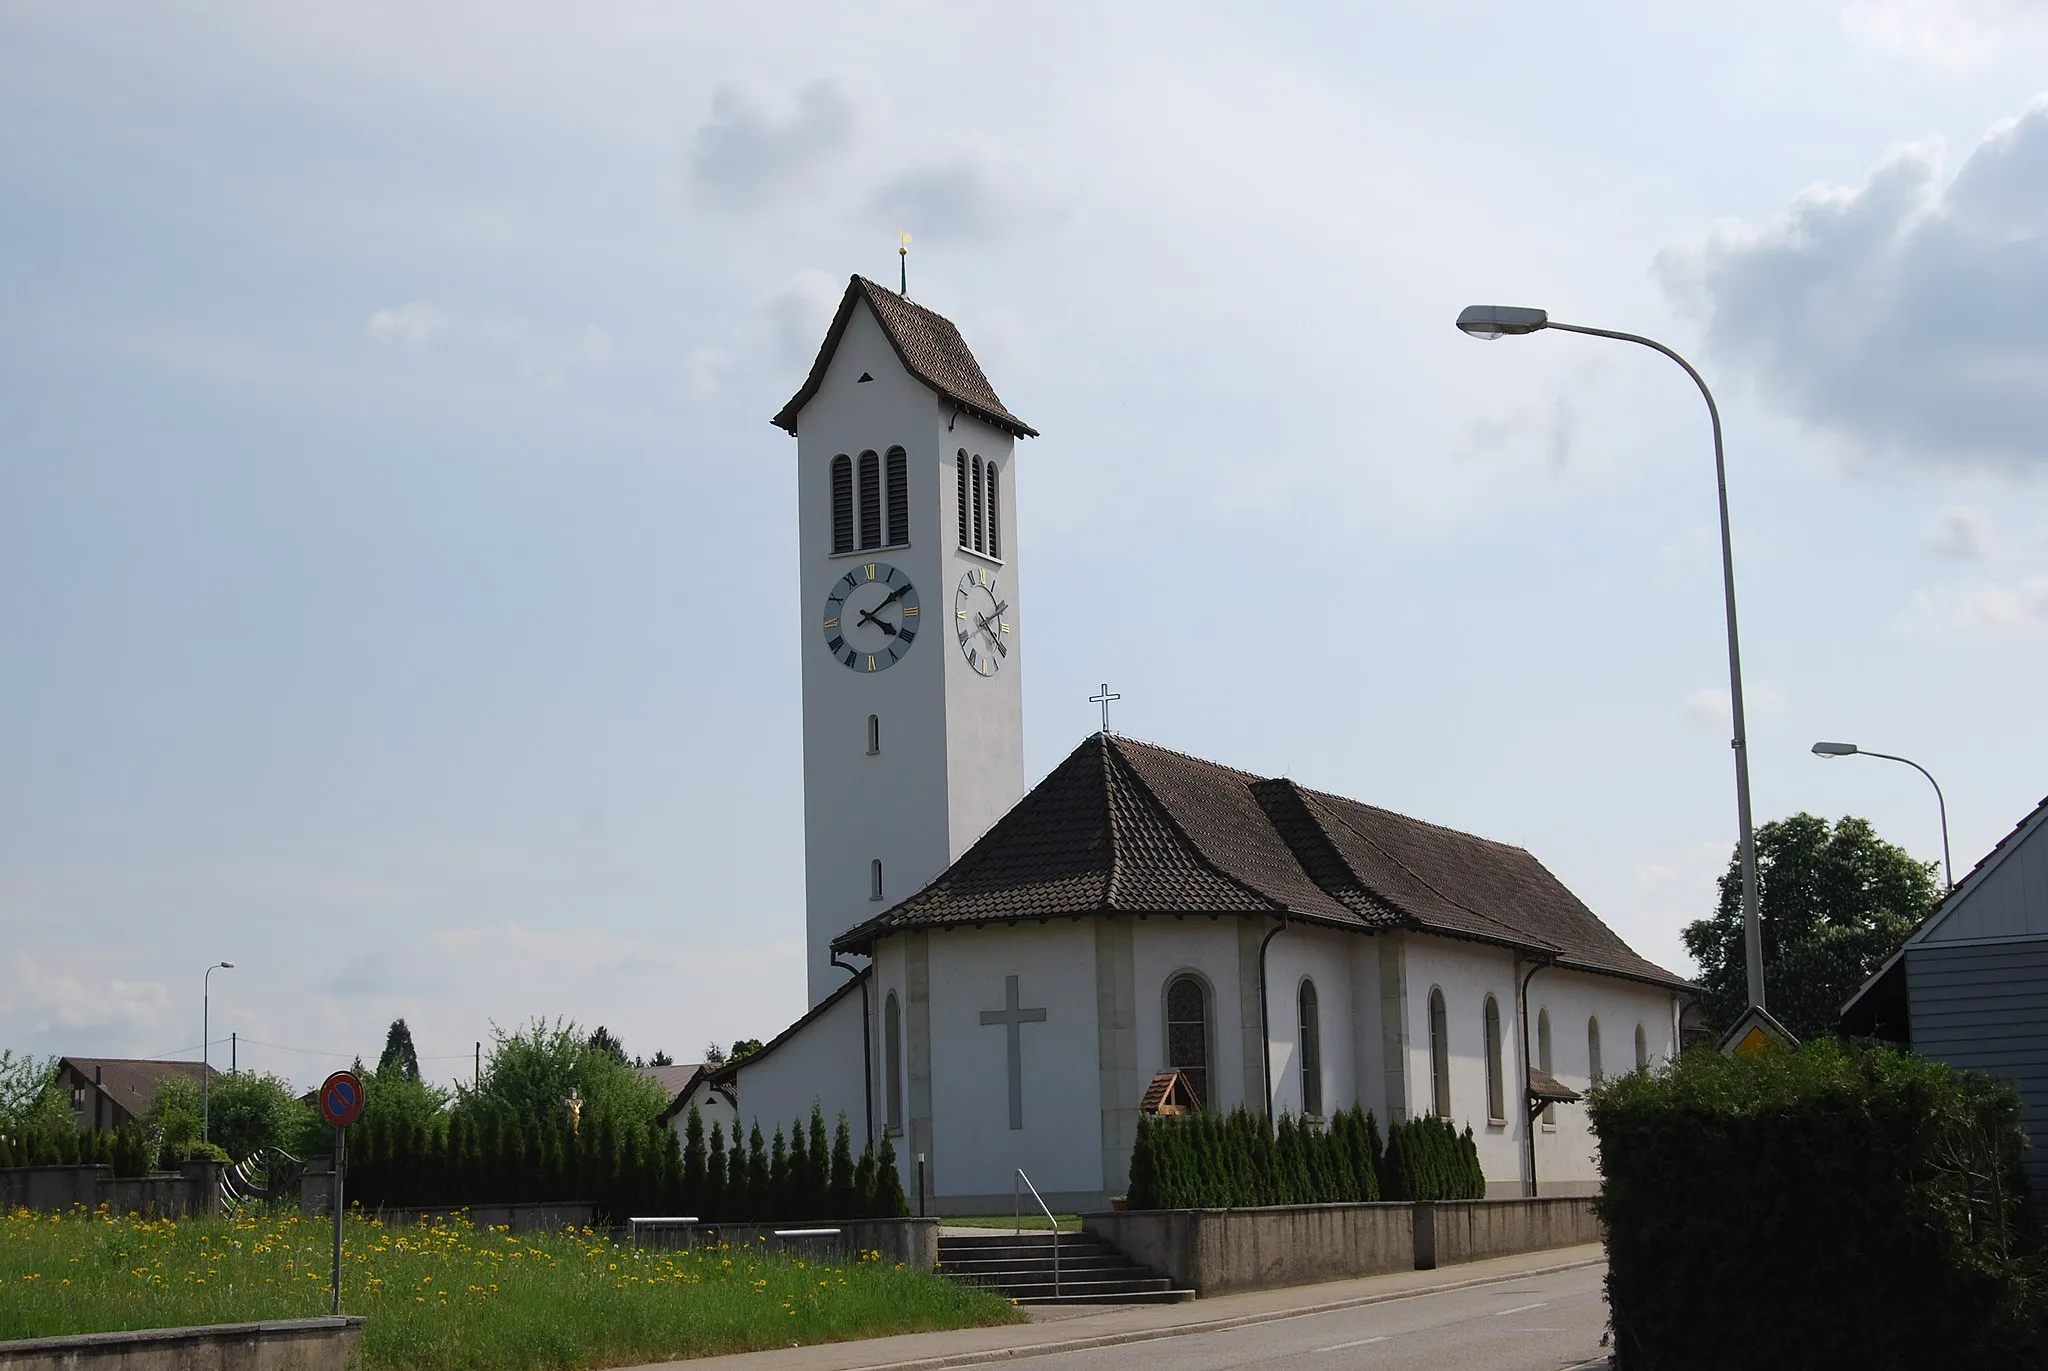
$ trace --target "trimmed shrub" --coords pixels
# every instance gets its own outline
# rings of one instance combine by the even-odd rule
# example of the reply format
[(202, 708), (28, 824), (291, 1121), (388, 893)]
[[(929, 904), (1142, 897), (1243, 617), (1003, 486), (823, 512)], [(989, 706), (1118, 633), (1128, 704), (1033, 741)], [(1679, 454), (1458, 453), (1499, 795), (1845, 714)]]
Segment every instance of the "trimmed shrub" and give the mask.
[(1175, 1117), (1139, 1116), (1125, 1205), (1131, 1209), (1255, 1207), (1268, 1205), (1379, 1201), (1378, 1125), (1371, 1114), (1355, 1107), (1335, 1114), (1326, 1127), (1285, 1115), (1275, 1125), (1239, 1106), (1223, 1117), (1204, 1112)]
[(1742, 1365), (1871, 1371), (1907, 1367), (2038, 1368), (2048, 1364), (2048, 1285), (2028, 1222), (2018, 1095), (2010, 1087), (1890, 1048), (1849, 1048), (1826, 1040), (1734, 1061), (1708, 1049), (1688, 1052), (1663, 1074), (1634, 1073), (1597, 1086), (1589, 1103), (1605, 1181), (1595, 1209), (1607, 1229), (1608, 1293), (1618, 1366), (1631, 1371), (1684, 1371)]

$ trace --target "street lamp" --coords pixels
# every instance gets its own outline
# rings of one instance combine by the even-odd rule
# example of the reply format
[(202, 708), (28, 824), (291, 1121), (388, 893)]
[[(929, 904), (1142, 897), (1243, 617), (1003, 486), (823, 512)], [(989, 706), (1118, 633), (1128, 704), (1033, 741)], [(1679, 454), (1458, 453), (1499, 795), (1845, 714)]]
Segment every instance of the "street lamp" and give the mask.
[(216, 969), (233, 969), (233, 963), (222, 961), (207, 968), (202, 978), (203, 987), (202, 1006), (202, 1142), (208, 1140), (210, 1053), (210, 973)]
[(1954, 889), (1945, 808), (1945, 799), (1937, 781), (1924, 767), (1904, 757), (1861, 749), (1855, 743), (1827, 742), (1815, 742), (1811, 749), (1814, 754), (1826, 758), (1860, 755), (1895, 761), (1910, 766), (1926, 778), (1936, 793), (1943, 843), (1945, 880), (1948, 890)]
[(1456, 319), (1458, 329), (1484, 341), (1550, 329), (1634, 343), (1656, 351), (1678, 364), (1696, 384), (1706, 403), (1712, 427), (1718, 496), (1730, 680), (1740, 858), (1749, 1004), (1753, 1010), (1765, 1009), (1765, 987), (1747, 756), (1745, 715), (1741, 677), (1732, 553), (1721, 422), (1713, 396), (1700, 374), (1678, 353), (1661, 343), (1641, 335), (1556, 322), (1542, 309), (1476, 305), (1465, 308)]

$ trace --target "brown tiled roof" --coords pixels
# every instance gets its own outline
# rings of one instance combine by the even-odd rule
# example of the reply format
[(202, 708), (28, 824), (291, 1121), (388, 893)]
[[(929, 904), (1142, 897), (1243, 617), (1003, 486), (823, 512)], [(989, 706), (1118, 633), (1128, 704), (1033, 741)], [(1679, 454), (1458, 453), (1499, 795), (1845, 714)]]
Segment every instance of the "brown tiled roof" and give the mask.
[(1528, 1068), (1528, 1093), (1533, 1100), (1549, 1103), (1574, 1103), (1582, 1099), (1581, 1094), (1564, 1085), (1553, 1076), (1537, 1067)]
[(60, 1058), (59, 1068), (66, 1086), (93, 1086), (97, 1074), (100, 1088), (109, 1102), (133, 1117), (147, 1112), (163, 1082), (174, 1078), (184, 1078), (196, 1086), (201, 1082), (202, 1064), (196, 1061), (139, 1059), (109, 1059), (82, 1057)]
[(852, 278), (804, 385), (770, 421), (795, 436), (799, 413), (819, 389), (857, 301), (864, 301), (872, 310), (906, 370), (941, 397), (967, 412), (1017, 436), (1037, 436), (1037, 431), (1006, 409), (955, 326), (942, 316), (858, 274)]
[(1687, 982), (1635, 954), (1527, 851), (1340, 798), (1107, 734), (1095, 734), (1074, 751), (955, 863), (921, 891), (834, 941), (835, 950), (869, 951), (877, 938), (910, 929), (1112, 915), (1265, 916), (1366, 931), (1408, 929), (1495, 943), (1572, 967), (1676, 986)]

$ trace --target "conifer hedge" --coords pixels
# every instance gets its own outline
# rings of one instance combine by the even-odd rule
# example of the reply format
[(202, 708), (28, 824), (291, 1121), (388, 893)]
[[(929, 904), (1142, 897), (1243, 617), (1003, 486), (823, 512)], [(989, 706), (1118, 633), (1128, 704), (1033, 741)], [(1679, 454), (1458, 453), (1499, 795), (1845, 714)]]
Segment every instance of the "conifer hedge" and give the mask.
[(366, 1210), (571, 1200), (592, 1202), (606, 1221), (621, 1222), (630, 1215), (690, 1214), (708, 1222), (771, 1222), (904, 1216), (908, 1212), (892, 1145), (885, 1136), (878, 1156), (870, 1146), (856, 1163), (844, 1115), (829, 1143), (822, 1111), (814, 1106), (810, 1119), (775, 1128), (771, 1144), (755, 1124), (746, 1148), (728, 1147), (721, 1125), (713, 1123), (708, 1141), (699, 1111), (691, 1109), (680, 1146), (674, 1133), (660, 1123), (621, 1128), (604, 1119), (574, 1129), (565, 1118), (529, 1120), (459, 1111), (424, 1122), (372, 1115), (350, 1133), (347, 1195)]
[(1891, 1048), (1850, 1048), (1822, 1039), (1798, 1050), (1733, 1061), (1710, 1050), (1689, 1051), (1664, 1074), (1634, 1073), (1595, 1088), (1589, 1114), (1599, 1140), (1603, 1189), (1594, 1206), (1607, 1231), (1608, 1291), (1618, 1369), (1652, 1371), (1764, 1366), (1875, 1371), (1896, 1367), (2040, 1368), (2048, 1365), (2048, 1281), (2028, 1218), (2019, 1096), (2008, 1086)]
[(1483, 1197), (1485, 1184), (1469, 1127), (1461, 1138), (1447, 1121), (1427, 1116), (1394, 1126), (1384, 1147), (1375, 1116), (1357, 1107), (1334, 1114), (1325, 1126), (1284, 1114), (1275, 1124), (1240, 1107), (1223, 1116), (1200, 1112), (1176, 1117), (1140, 1116), (1126, 1200), (1128, 1209), (1214, 1208), (1375, 1201), (1383, 1199), (1454, 1199)]
[(12, 1136), (0, 1136), (0, 1168), (48, 1166), (108, 1165), (117, 1178), (145, 1177), (156, 1169), (159, 1147), (144, 1128), (132, 1122), (113, 1132), (91, 1130), (60, 1123), (29, 1127)]

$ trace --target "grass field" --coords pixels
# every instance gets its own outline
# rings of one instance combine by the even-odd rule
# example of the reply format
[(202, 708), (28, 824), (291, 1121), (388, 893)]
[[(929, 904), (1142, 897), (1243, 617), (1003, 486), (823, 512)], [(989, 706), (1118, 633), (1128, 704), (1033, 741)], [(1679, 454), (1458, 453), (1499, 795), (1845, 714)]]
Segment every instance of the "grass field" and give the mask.
[[(346, 1226), (342, 1311), (364, 1315), (367, 1371), (570, 1371), (833, 1340), (1012, 1322), (1022, 1316), (1000, 1295), (869, 1259), (827, 1266), (743, 1248), (640, 1252), (584, 1231), (515, 1235), (456, 1221), (400, 1229), (352, 1216)], [(19, 1210), (0, 1217), (0, 1339), (313, 1316), (328, 1313), (332, 1224), (291, 1214), (218, 1220), (150, 1221), (99, 1214), (41, 1215)]]

